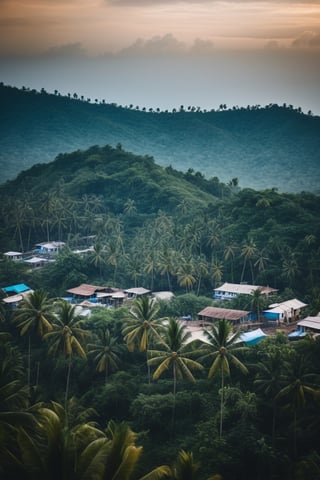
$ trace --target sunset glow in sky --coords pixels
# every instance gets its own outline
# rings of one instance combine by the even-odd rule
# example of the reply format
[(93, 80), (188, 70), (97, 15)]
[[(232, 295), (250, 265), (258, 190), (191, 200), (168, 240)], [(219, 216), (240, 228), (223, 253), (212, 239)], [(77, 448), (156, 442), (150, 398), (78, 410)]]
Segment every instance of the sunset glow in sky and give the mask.
[[(77, 0), (0, 0), (0, 55), (1, 81), (18, 86), (54, 88), (53, 82), (64, 93), (72, 87), (86, 95), (103, 97), (121, 103), (150, 102), (169, 108), (176, 99), (176, 103), (198, 102), (202, 107), (220, 101), (229, 104), (276, 102), (289, 102), (320, 114), (320, 0), (275, 0), (271, 1), (247, 0)], [(71, 64), (62, 66), (57, 60), (67, 58)], [(95, 79), (96, 67), (104, 82)], [(165, 71), (170, 72), (171, 84), (165, 78)], [(87, 68), (91, 68), (91, 79), (86, 79)], [(143, 84), (147, 79), (150, 88), (146, 89)], [(218, 89), (218, 98), (214, 97), (213, 91)], [(206, 105), (205, 94), (211, 93)], [(133, 81), (124, 83), (123, 76)], [(93, 58), (98, 61), (99, 65), (93, 64)], [(80, 74), (80, 61), (84, 70)], [(104, 58), (104, 70), (100, 63)], [(69, 68), (74, 65), (73, 74)]]
[(298, 1), (252, 1), (248, 0), (238, 1), (186, 0), (182, 1), (168, 0), (0, 0), (1, 52), (10, 54), (40, 52), (55, 46), (72, 43), (81, 43), (88, 52), (93, 53), (116, 51), (129, 45), (139, 38), (147, 39), (156, 36), (163, 36), (169, 33), (179, 40), (191, 45), (196, 38), (211, 42), (218, 48), (246, 46), (257, 47), (273, 42), (273, 45), (290, 46), (295, 42), (311, 48), (320, 47), (320, 0)]

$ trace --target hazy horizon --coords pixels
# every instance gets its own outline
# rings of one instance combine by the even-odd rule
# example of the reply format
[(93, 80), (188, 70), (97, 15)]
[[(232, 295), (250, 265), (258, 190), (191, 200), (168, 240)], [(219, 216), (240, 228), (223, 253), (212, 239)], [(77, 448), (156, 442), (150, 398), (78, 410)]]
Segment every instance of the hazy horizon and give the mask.
[(88, 0), (0, 0), (0, 55), (1, 81), (8, 85), (59, 91), (63, 94), (74, 93), (88, 98), (148, 108), (170, 109), (190, 105), (207, 109), (216, 108), (222, 103), (228, 106), (266, 105), (270, 103), (289, 104), (320, 115), (320, 0), (294, 1), (229, 0), (223, 1), (205, 0), (98, 0), (93, 2)]

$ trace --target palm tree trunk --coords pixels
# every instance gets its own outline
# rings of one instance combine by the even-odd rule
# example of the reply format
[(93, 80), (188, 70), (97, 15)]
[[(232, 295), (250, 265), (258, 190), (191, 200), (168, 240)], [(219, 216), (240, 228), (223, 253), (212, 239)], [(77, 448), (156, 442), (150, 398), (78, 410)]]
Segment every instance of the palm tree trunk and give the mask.
[(223, 415), (224, 397), (224, 373), (222, 368), (221, 375), (221, 394), (220, 413), (220, 426), (219, 437), (221, 440), (222, 435), (223, 423)]
[(175, 416), (176, 398), (176, 386), (177, 382), (176, 373), (176, 366), (174, 362), (173, 365), (173, 401), (172, 414), (172, 418), (171, 427), (172, 437), (174, 436), (175, 426)]
[(293, 449), (294, 447), (294, 458), (296, 458), (297, 450), (297, 413), (295, 408), (294, 415), (294, 434), (293, 438), (294, 442)]
[(37, 364), (36, 380), (36, 388), (38, 388), (39, 382), (40, 365), (40, 361), (38, 361)]
[(243, 281), (244, 276), (246, 265), (246, 260), (245, 258), (244, 262), (241, 275), (240, 282), (241, 284)]
[(28, 389), (30, 389), (31, 381), (31, 336), (29, 333), (28, 342), (28, 362), (27, 373), (27, 377)]
[(72, 357), (70, 354), (69, 358), (68, 367), (66, 384), (65, 397), (65, 408), (66, 424), (67, 426), (68, 420), (68, 403), (69, 389), (71, 372), (71, 368), (72, 362), (71, 363)]
[(272, 442), (273, 448), (275, 445), (275, 440), (276, 422), (276, 404), (274, 399), (273, 403), (274, 403), (273, 407), (273, 411), (272, 428)]

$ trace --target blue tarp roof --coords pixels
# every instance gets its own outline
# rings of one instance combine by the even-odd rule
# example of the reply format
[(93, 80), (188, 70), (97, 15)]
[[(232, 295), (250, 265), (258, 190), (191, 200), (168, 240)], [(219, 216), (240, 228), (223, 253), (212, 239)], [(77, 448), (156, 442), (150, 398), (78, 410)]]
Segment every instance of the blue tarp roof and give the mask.
[(4, 287), (3, 290), (4, 291), (7, 293), (13, 293), (17, 294), (30, 290), (30, 289), (27, 285), (23, 284), (16, 284), (18, 285), (7, 286), (9, 287)]
[(294, 331), (288, 334), (288, 337), (292, 338), (297, 337), (301, 337), (306, 336), (306, 332), (305, 332), (301, 330), (297, 330), (295, 331)]
[(243, 341), (248, 345), (254, 345), (260, 341), (267, 336), (260, 328), (254, 330), (253, 331), (242, 333), (240, 337), (242, 341)]

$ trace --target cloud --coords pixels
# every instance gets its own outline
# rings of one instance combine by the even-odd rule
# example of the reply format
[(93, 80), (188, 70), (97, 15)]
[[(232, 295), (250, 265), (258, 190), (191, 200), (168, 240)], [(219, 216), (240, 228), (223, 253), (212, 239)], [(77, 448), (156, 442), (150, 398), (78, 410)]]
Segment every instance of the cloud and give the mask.
[(163, 36), (155, 36), (148, 40), (138, 39), (130, 46), (121, 50), (118, 54), (122, 56), (133, 55), (140, 55), (144, 56), (155, 55), (180, 54), (186, 53), (186, 44), (176, 39), (172, 34), (169, 33)]
[(86, 51), (85, 50), (80, 42), (75, 42), (77, 43), (73, 43), (67, 44), (54, 46), (45, 51), (42, 55), (49, 58), (70, 58), (70, 57), (74, 58), (87, 57)]
[(272, 50), (270, 51), (278, 50), (280, 46), (278, 41), (275, 40), (271, 40), (267, 42), (264, 47), (266, 51), (267, 50)]
[(305, 31), (297, 38), (292, 42), (292, 47), (301, 48), (320, 47), (320, 33), (318, 33), (314, 31)]
[[(177, 39), (170, 33), (163, 36), (155, 36), (147, 40), (139, 38), (130, 46), (121, 50), (118, 54), (120, 56), (157, 56), (178, 55), (183, 56), (190, 55), (209, 55), (215, 51), (215, 47), (213, 42), (209, 40), (204, 40), (197, 37), (190, 46), (188, 44)], [(107, 52), (105, 56), (109, 55)]]
[(215, 46), (213, 42), (209, 40), (201, 40), (203, 39), (196, 38), (193, 44), (189, 49), (190, 53), (195, 54), (200, 54), (200, 55), (213, 53), (214, 49), (215, 51)]

